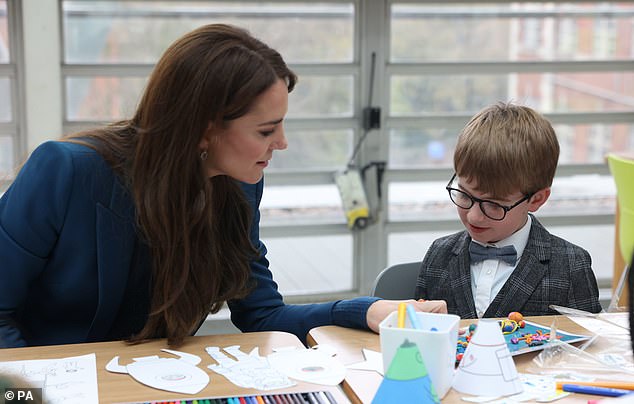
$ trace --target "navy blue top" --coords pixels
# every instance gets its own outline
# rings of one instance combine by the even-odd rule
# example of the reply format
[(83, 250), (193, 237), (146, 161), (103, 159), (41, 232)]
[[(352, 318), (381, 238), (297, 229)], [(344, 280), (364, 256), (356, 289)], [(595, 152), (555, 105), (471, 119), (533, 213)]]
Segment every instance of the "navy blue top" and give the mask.
[[(133, 202), (127, 190), (100, 155), (90, 148), (72, 143), (51, 141), (39, 146), (32, 154), (10, 187), (0, 199), (0, 347), (12, 347), (101, 341), (124, 338), (139, 330), (139, 320), (147, 309), (149, 293), (136, 293), (149, 278), (149, 258), (137, 236)], [(266, 248), (259, 238), (259, 204), (262, 196), (263, 180), (254, 185), (244, 184), (243, 188), (254, 213), (250, 239), (260, 253), (260, 258), (251, 263), (252, 276), (257, 285), (246, 298), (229, 302), (232, 322), (243, 331), (287, 331), (304, 340), (310, 328), (330, 324), (358, 328), (367, 328), (366, 311), (376, 298), (364, 297), (325, 303), (302, 305), (285, 305), (273, 279), (266, 256)], [(137, 311), (125, 312), (133, 304), (138, 304)]]

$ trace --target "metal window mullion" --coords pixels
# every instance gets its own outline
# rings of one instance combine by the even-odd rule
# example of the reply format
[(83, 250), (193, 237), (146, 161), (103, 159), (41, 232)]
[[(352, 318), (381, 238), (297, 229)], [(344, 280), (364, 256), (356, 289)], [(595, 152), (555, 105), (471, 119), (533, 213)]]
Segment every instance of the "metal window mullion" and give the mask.
[(323, 130), (354, 129), (358, 124), (358, 117), (322, 117), (320, 118), (292, 118), (286, 119), (284, 125), (286, 130), (299, 130), (303, 129), (314, 130)]
[(0, 64), (0, 76), (14, 78), (16, 75), (16, 67), (14, 63), (10, 63), (8, 64)]
[[(392, 116), (385, 119), (385, 126), (390, 129), (429, 128), (436, 128), (440, 127), (452, 130), (460, 130), (471, 119), (472, 115), (459, 114), (453, 115), (435, 115), (408, 116), (406, 117)], [(544, 115), (553, 125), (572, 125), (595, 124), (634, 124), (634, 113), (627, 111), (623, 112), (578, 112), (556, 113), (544, 113)]]
[(400, 63), (392, 62), (388, 64), (386, 70), (388, 77), (396, 75), (444, 75), (467, 74), (471, 75), (484, 74), (527, 73), (554, 73), (563, 72), (567, 73), (584, 72), (611, 72), (634, 71), (634, 60), (616, 60), (596, 61), (497, 61), (479, 62), (467, 61), (424, 63)]
[[(390, 0), (390, 3), (407, 4), (438, 4), (441, 3), (437, 0)], [(463, 5), (466, 3), (465, 0), (443, 0), (441, 4), (450, 4), (448, 5), (457, 4)], [(553, 3), (553, 0), (532, 0), (528, 1), (517, 1), (518, 4), (525, 3)], [(498, 4), (496, 3), (509, 4), (508, 0), (488, 0), (482, 3), (487, 3)], [(572, 4), (576, 3), (588, 3), (588, 0), (569, 0), (565, 2)], [(598, 4), (602, 3), (611, 4), (614, 2), (613, 1), (607, 0), (597, 0), (593, 2)], [(626, 1), (622, 1), (619, 3), (629, 3), (633, 1), (627, 0)]]
[[(386, 224), (386, 232), (390, 234), (397, 233), (402, 233), (442, 231), (449, 232), (463, 230), (464, 228), (460, 221), (457, 219), (433, 220), (418, 220), (396, 221), (391, 221)], [(603, 214), (589, 215), (587, 214), (582, 216), (572, 215), (560, 215), (548, 216), (540, 215), (539, 220), (545, 227), (558, 226), (568, 226), (572, 227), (583, 226), (610, 225), (614, 224), (614, 214)]]
[(299, 169), (296, 169), (292, 171), (275, 171), (273, 168), (267, 171), (265, 178), (265, 182), (267, 186), (292, 185), (300, 186), (313, 185), (333, 185), (333, 170), (309, 170), (303, 171)]
[[(382, 108), (381, 119), (385, 119), (388, 96), (386, 96), (389, 83), (385, 80), (385, 68), (388, 57), (387, 43), (388, 45), (389, 18), (387, 8), (387, 1), (360, 1), (358, 11), (358, 26), (357, 39), (359, 46), (357, 54), (360, 67), (360, 73), (358, 83), (356, 116), (359, 120), (355, 141), (363, 134), (361, 127), (361, 119), (364, 109), (370, 100), (370, 88), (372, 53), (376, 55), (374, 70), (374, 85), (372, 89), (372, 106)], [(377, 275), (387, 264), (387, 239), (383, 228), (386, 215), (387, 204), (386, 193), (382, 192), (381, 201), (378, 201), (375, 188), (375, 182), (366, 178), (367, 193), (369, 199), (383, 206), (383, 212), (374, 212), (373, 224), (362, 231), (355, 232), (353, 244), (355, 283), (362, 294), (369, 293)], [(380, 129), (376, 129), (369, 132), (358, 154), (357, 163), (361, 167), (373, 161), (387, 161), (387, 150), (388, 140), (385, 135), (385, 130), (383, 124)]]
[[(156, 64), (138, 63), (120, 63), (98, 64), (88, 64), (66, 63), (62, 65), (62, 72), (68, 76), (93, 76), (97, 75), (120, 76), (149, 76)], [(329, 63), (327, 64), (289, 64), (289, 66), (297, 75), (358, 75), (358, 66), (352, 63)]]
[(580, 124), (634, 124), (634, 114), (630, 110), (625, 112), (586, 112), (554, 113), (545, 113), (544, 116), (551, 121), (552, 124), (567, 124), (571, 125)]
[[(85, 7), (79, 2), (75, 2), (74, 8), (68, 7), (64, 10), (66, 16), (77, 17), (91, 16), (113, 18), (147, 18), (145, 19), (170, 17), (177, 18), (212, 18), (216, 19), (225, 17), (250, 18), (318, 18), (329, 19), (335, 17), (349, 17), (351, 13), (345, 10), (340, 11), (312, 9), (305, 9), (294, 11), (289, 9), (285, 10), (280, 9), (268, 11), (260, 7), (256, 10), (248, 7), (235, 7), (215, 5), (206, 8), (202, 7), (185, 9), (167, 8), (163, 9), (157, 8), (123, 9), (96, 9), (88, 3)], [(274, 0), (276, 4), (297, 3), (297, 0)], [(342, 0), (320, 0), (320, 3), (342, 4)], [(249, 1), (244, 3), (260, 6), (257, 1)], [(151, 3), (155, 0), (139, 0)], [(170, 3), (178, 4), (176, 0)], [(346, 1), (345, 3), (352, 3), (352, 1)]]
[(385, 119), (385, 127), (390, 130), (395, 129), (409, 129), (414, 128), (418, 129), (443, 128), (455, 131), (456, 133), (464, 127), (471, 117), (471, 115), (428, 115), (430, 116), (408, 117), (398, 117), (392, 116)]
[[(321, 185), (333, 183), (333, 171), (329, 170), (309, 170), (303, 171), (299, 170), (289, 171), (279, 171), (269, 170), (266, 175), (266, 185)], [(439, 168), (431, 167), (425, 168), (399, 169), (392, 169), (386, 170), (384, 180), (388, 184), (394, 182), (415, 182), (446, 181), (451, 175), (454, 170), (450, 167), (445, 167)], [(609, 171), (606, 164), (585, 164), (579, 165), (576, 164), (572, 165), (560, 165), (557, 170), (557, 178), (588, 174), (609, 175)]]
[(430, 167), (431, 168), (409, 169), (390, 169), (385, 172), (385, 180), (387, 183), (396, 182), (419, 182), (442, 181), (447, 181), (453, 172), (453, 168), (447, 167), (438, 168)]
[(131, 76), (138, 76), (145, 77), (149, 75), (154, 67), (154, 64), (63, 64), (61, 68), (62, 74), (64, 76), (77, 76), (81, 77), (108, 76), (122, 77)]
[[(388, 183), (397, 182), (416, 182), (447, 181), (454, 171), (452, 167), (437, 168), (431, 167), (427, 168), (393, 169), (387, 170), (385, 174), (385, 179)], [(610, 175), (607, 164), (602, 163), (600, 164), (584, 164), (558, 165), (556, 176), (557, 178), (568, 177), (578, 175), (596, 174), (601, 175)]]
[(24, 80), (24, 53), (23, 19), (21, 0), (7, 0), (9, 42), (10, 58), (10, 71), (6, 74), (10, 77), (11, 85), (12, 122), (5, 128), (11, 131), (13, 139), (14, 151), (13, 149), (14, 162), (19, 162), (26, 156), (27, 150), (26, 127), (26, 110)]
[(582, 9), (574, 10), (539, 10), (533, 11), (517, 10), (513, 10), (506, 8), (494, 9), (479, 9), (475, 6), (467, 10), (437, 9), (433, 9), (429, 8), (422, 10), (411, 9), (407, 11), (401, 11), (392, 13), (393, 19), (406, 18), (418, 18), (422, 20), (429, 18), (461, 19), (482, 18), (511, 19), (509, 18), (535, 18), (533, 19), (560, 18), (626, 18), (634, 15), (634, 11), (615, 8), (603, 10), (587, 10)]
[(14, 122), (0, 122), (0, 133), (5, 134), (12, 134), (12, 135), (17, 137), (16, 133), (18, 129), (18, 125)]
[[(354, 117), (329, 117), (327, 118), (290, 118), (285, 120), (284, 125), (285, 129), (294, 131), (309, 130), (352, 130), (358, 123), (358, 118)], [(105, 123), (101, 121), (69, 121), (65, 120), (64, 125), (65, 131), (71, 130), (72, 132), (83, 130), (89, 127), (101, 126)]]
[(277, 225), (261, 226), (260, 235), (263, 238), (287, 238), (308, 236), (321, 235), (349, 235), (350, 232), (345, 224), (341, 223), (335, 223), (331, 224), (305, 224), (301, 226), (289, 225)]
[(334, 75), (339, 76), (343, 75), (358, 76), (359, 72), (359, 66), (354, 62), (347, 63), (311, 64), (290, 64), (289, 66), (300, 78), (304, 75)]

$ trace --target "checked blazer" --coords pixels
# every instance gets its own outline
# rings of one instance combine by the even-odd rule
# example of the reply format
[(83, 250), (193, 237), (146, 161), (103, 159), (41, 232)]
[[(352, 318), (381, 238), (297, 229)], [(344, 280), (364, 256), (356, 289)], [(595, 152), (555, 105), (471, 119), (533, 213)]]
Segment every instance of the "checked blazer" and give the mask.
[[(592, 268), (590, 254), (582, 248), (551, 234), (531, 214), (532, 222), (528, 242), (516, 267), (507, 281), (488, 307), (483, 317), (506, 317), (510, 312), (517, 311), (527, 316), (559, 314), (548, 307), (552, 304), (569, 307), (596, 313), (602, 310), (598, 300), (598, 287)], [(468, 249), (471, 239), (467, 230), (434, 240), (422, 263), (415, 292), (416, 299), (445, 300), (449, 313), (458, 315), (462, 318), (477, 318), (471, 283), (470, 257)]]

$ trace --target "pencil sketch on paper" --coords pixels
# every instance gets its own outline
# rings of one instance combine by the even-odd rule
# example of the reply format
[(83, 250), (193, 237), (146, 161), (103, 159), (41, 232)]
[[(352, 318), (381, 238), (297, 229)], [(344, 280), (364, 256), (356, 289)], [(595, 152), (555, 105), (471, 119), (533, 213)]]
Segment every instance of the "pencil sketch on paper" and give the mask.
[(73, 357), (54, 359), (32, 360), (0, 362), (0, 373), (11, 374), (24, 379), (31, 387), (42, 388), (45, 402), (53, 404), (77, 404), (98, 403), (98, 392), (96, 368), (96, 358), (94, 353), (85, 355)]

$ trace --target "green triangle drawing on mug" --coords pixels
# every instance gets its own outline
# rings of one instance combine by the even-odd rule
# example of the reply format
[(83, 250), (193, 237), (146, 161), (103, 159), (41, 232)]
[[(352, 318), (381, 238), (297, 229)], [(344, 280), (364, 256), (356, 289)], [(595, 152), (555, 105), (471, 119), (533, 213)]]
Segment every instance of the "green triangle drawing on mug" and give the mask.
[(405, 339), (397, 350), (385, 376), (371, 403), (375, 404), (401, 402), (420, 403), (441, 403), (436, 393), (417, 345)]

